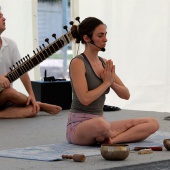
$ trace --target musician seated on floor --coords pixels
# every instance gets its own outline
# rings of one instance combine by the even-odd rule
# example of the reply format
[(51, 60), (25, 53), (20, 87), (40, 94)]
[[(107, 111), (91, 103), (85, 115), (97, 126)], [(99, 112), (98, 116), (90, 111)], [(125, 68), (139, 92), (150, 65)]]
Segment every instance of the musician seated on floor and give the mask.
[[(16, 76), (21, 80), (25, 88), (28, 93), (28, 96), (25, 95), (15, 90), (6, 75), (11, 71), (12, 72), (10, 69), (11, 66), (16, 65), (15, 67), (17, 67), (16, 61), (17, 63), (21, 58), (16, 43), (12, 40), (8, 38), (0, 36), (0, 113), (0, 118), (21, 118), (32, 117), (36, 116), (39, 111), (44, 111), (50, 114), (55, 114), (59, 113), (62, 109), (60, 106), (39, 102), (36, 101), (32, 88), (30, 80), (28, 73), (26, 73), (21, 76), (20, 77), (18, 73), (13, 74)], [(0, 35), (4, 32), (6, 28), (5, 23), (6, 19), (4, 17), (2, 12), (0, 10)]]

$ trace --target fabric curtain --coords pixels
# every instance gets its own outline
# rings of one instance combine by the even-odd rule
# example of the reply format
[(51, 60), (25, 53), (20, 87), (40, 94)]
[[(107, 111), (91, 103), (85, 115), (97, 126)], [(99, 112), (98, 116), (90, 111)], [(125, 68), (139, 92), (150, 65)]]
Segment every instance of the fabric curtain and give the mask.
[[(116, 73), (121, 78), (125, 85), (129, 88), (131, 95), (130, 99), (128, 101), (120, 99), (114, 92), (107, 95), (106, 104), (121, 107), (122, 109), (139, 110), (148, 110), (170, 112), (170, 19), (170, 1), (168, 0), (91, 0), (71, 0), (72, 9), (71, 10), (73, 20), (78, 15), (82, 21), (85, 17), (93, 16), (99, 18), (106, 24), (108, 33), (107, 36), (108, 40), (106, 48), (106, 52), (100, 52), (100, 56), (113, 60), (116, 67)], [(84, 47), (82, 44), (79, 51), (83, 52)], [(73, 53), (77, 53), (76, 49)], [(73, 44), (74, 48), (75, 49), (75, 44)]]

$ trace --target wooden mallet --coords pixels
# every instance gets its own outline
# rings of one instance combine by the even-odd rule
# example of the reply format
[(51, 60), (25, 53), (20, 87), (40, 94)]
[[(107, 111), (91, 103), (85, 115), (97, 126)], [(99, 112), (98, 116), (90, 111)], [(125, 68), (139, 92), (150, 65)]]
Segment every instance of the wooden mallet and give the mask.
[(72, 159), (76, 162), (84, 162), (86, 158), (85, 155), (77, 154), (73, 154), (75, 155), (62, 155), (62, 158), (65, 159)]

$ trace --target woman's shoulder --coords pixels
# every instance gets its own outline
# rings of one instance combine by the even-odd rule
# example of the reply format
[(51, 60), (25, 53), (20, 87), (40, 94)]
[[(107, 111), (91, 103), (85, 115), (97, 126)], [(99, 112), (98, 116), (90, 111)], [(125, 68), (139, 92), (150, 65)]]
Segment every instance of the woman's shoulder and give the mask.
[(84, 59), (83, 55), (81, 54), (77, 55), (73, 58)]
[(80, 54), (78, 55), (77, 55), (73, 58), (72, 59), (70, 63), (70, 64), (75, 63), (76, 64), (83, 63), (81, 62), (85, 60), (84, 59), (82, 55)]
[[(72, 62), (73, 60), (76, 61), (78, 60), (78, 61), (83, 60), (84, 60), (84, 58), (82, 54), (78, 54), (80, 55), (76, 55), (73, 59), (72, 57)], [(80, 59), (81, 60), (79, 60), (79, 59)]]

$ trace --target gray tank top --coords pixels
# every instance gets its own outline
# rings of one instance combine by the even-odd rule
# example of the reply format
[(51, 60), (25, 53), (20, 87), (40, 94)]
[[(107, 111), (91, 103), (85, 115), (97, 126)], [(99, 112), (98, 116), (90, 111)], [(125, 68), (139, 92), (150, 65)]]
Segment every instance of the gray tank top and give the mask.
[[(109, 88), (97, 99), (87, 106), (83, 105), (78, 99), (73, 86), (71, 82), (73, 95), (71, 107), (70, 111), (76, 113), (85, 113), (97, 115), (102, 115), (103, 113), (103, 108), (105, 100), (105, 93), (106, 95), (109, 91)], [(77, 58), (81, 59), (84, 63), (86, 71), (86, 73), (85, 74), (88, 86), (88, 90), (92, 90), (96, 88), (102, 84), (102, 79), (97, 76), (94, 71), (91, 65), (86, 56), (82, 53), (83, 54), (79, 55), (72, 59), (73, 61), (76, 57)], [(104, 68), (105, 66), (105, 64), (102, 58), (100, 56), (99, 58), (103, 66)], [(70, 78), (71, 80), (71, 75)]]

